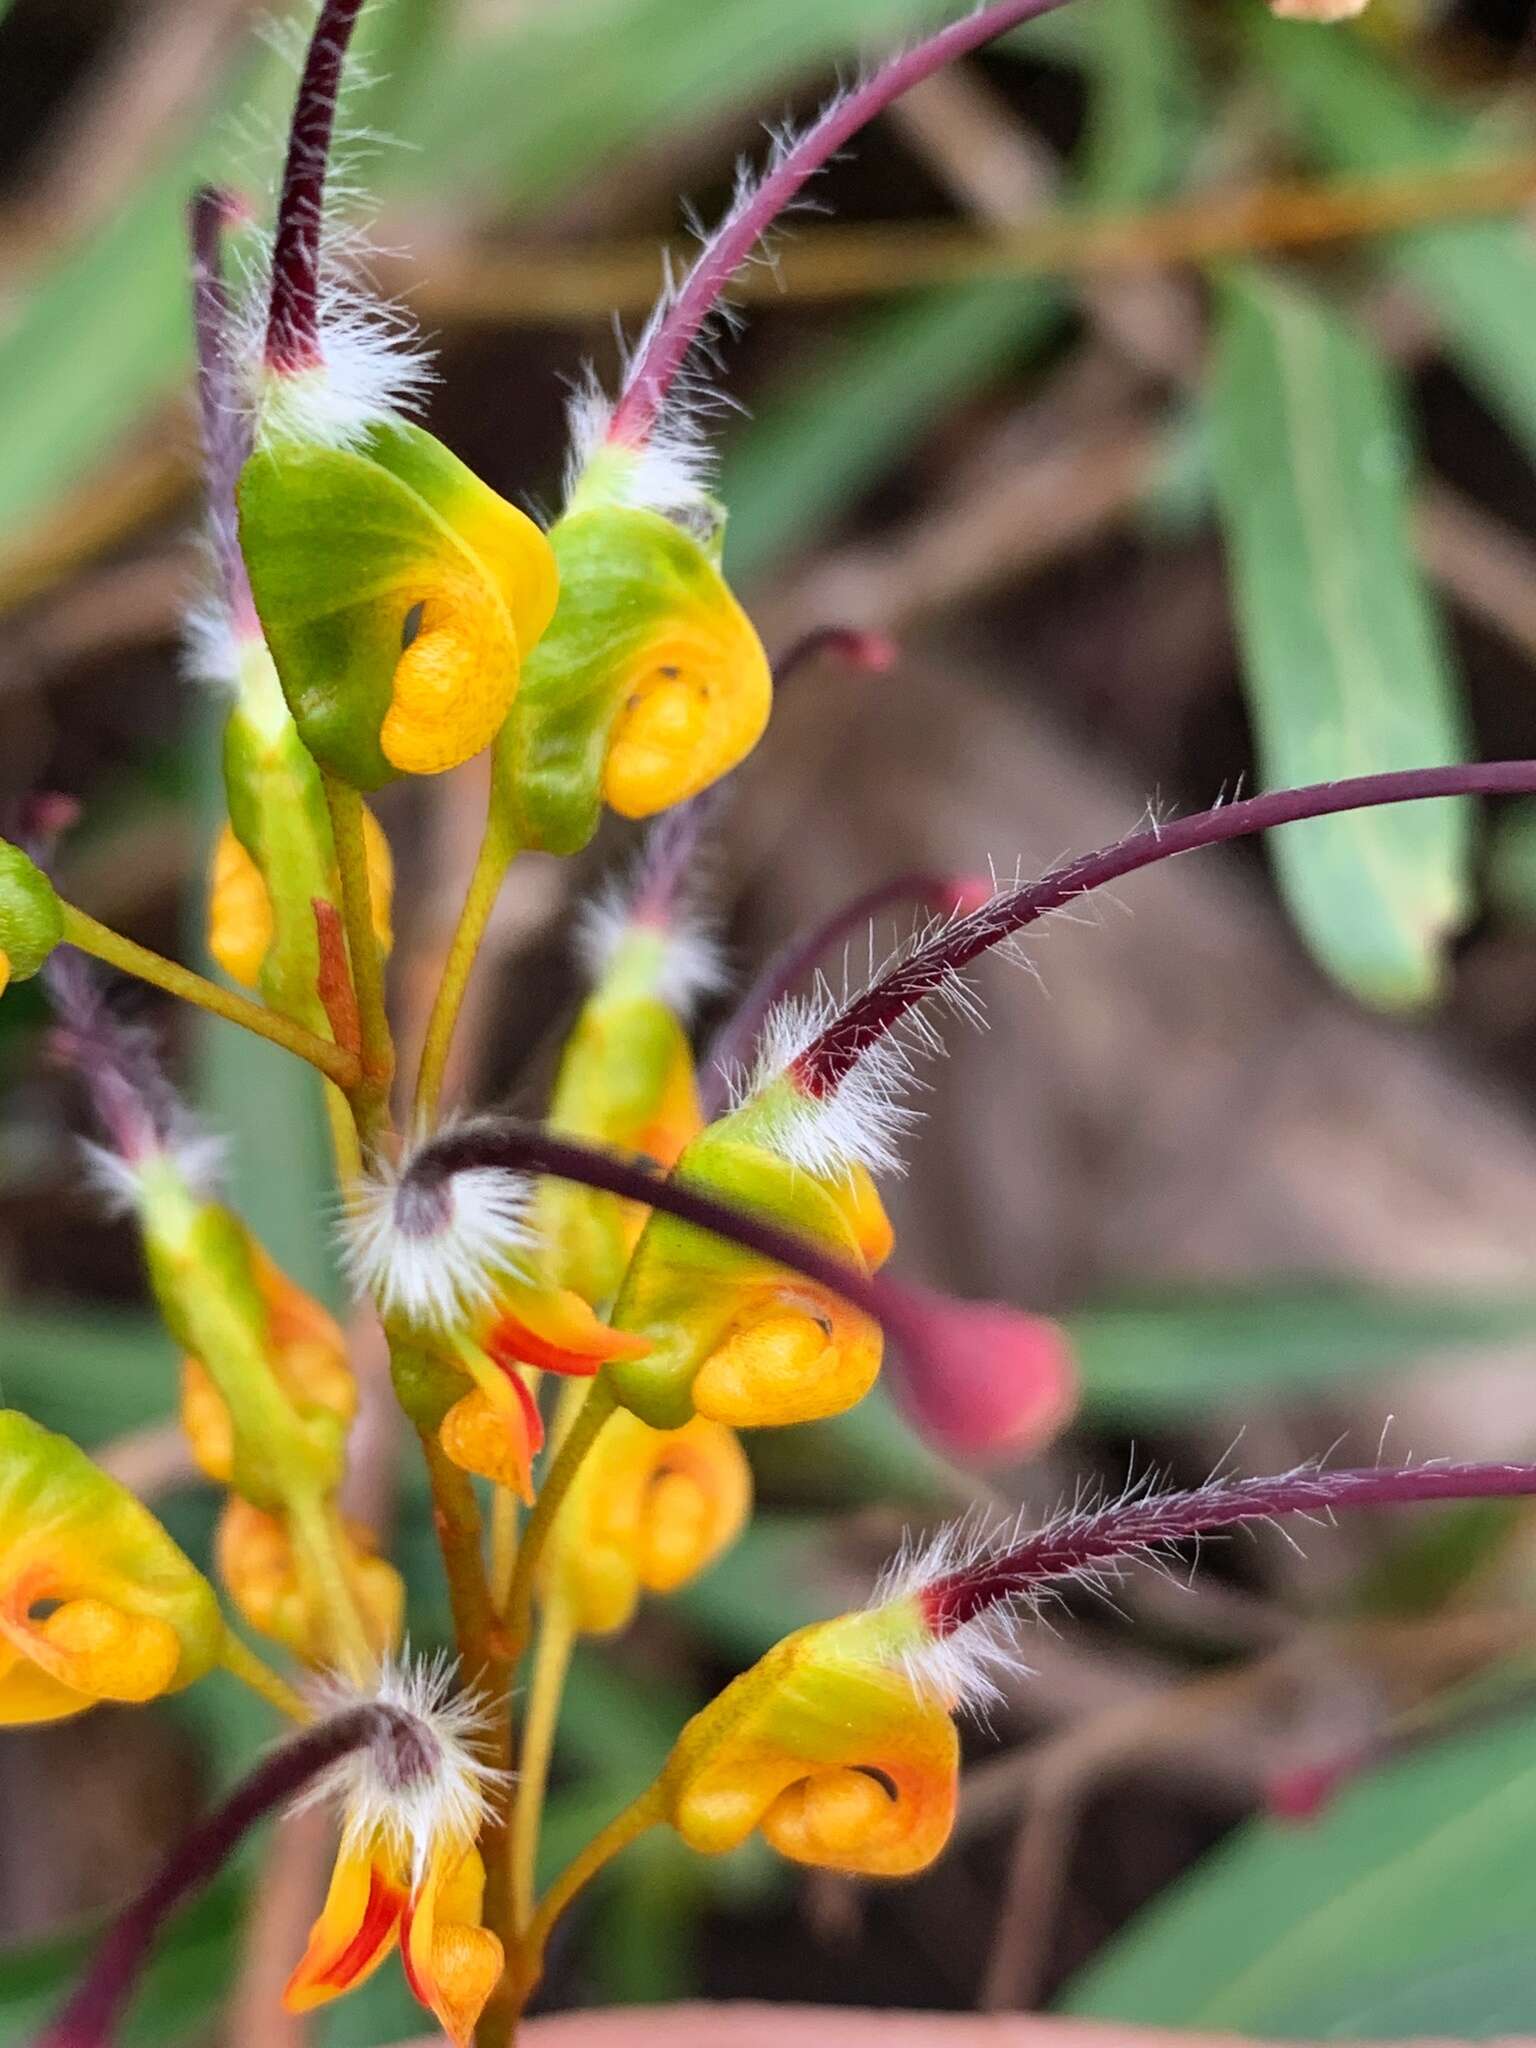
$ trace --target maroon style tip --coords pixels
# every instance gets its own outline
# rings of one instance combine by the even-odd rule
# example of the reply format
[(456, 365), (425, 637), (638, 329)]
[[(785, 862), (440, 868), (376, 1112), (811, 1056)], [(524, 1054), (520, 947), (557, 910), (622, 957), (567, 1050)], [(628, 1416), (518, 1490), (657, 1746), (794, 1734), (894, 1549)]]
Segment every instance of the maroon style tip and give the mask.
[(266, 367), (281, 376), (318, 368), (322, 362), (319, 327), (321, 246), (327, 177), (346, 54), (365, 0), (324, 0), (306, 55), (292, 119), (273, 246), (270, 305), (265, 350)]

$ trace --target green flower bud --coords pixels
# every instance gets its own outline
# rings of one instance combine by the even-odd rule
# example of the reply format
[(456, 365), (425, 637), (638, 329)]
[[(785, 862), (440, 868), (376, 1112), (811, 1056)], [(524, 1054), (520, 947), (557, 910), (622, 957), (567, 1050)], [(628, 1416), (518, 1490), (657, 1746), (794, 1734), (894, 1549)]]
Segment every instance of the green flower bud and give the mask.
[(64, 937), (63, 909), (50, 880), (21, 849), (6, 841), (0, 841), (0, 995), (12, 980), (24, 980), (34, 976)]

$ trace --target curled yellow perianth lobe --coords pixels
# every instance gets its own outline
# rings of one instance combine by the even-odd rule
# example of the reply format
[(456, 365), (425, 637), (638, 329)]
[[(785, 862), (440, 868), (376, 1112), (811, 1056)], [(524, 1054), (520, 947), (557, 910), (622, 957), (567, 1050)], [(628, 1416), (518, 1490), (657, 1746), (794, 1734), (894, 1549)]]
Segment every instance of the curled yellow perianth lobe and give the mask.
[(677, 1590), (707, 1568), (737, 1538), (751, 1511), (751, 1468), (733, 1431), (699, 1416), (676, 1431), (657, 1431), (622, 1409), (611, 1415), (583, 1465), (552, 1531), (543, 1587), (545, 1597), (557, 1599), (580, 1632), (601, 1634), (619, 1630), (630, 1622), (643, 1592), (665, 1595)]
[(904, 1876), (926, 1867), (941, 1851), (953, 1825), (958, 1777), (958, 1744), (950, 1714), (941, 1702), (918, 1696), (897, 1662), (886, 1663), (879, 1637), (885, 1618), (873, 1612), (813, 1626), (787, 1638), (689, 1723), (662, 1776), (672, 1822), (687, 1842), (702, 1853), (724, 1853), (757, 1829), (784, 1856), (802, 1863), (869, 1876)]
[(212, 1589), (145, 1508), (68, 1442), (14, 1411), (0, 1411), (0, 1725), (64, 1718), (101, 1701), (140, 1703), (190, 1683), (211, 1668), (219, 1654), (225, 1630)]
[(771, 669), (755, 628), (724, 584), (715, 582), (708, 610), (660, 619), (657, 634), (637, 651), (625, 681), (625, 697), (613, 730), (604, 773), (604, 796), (614, 810), (633, 819), (651, 816), (694, 795), (730, 771), (753, 749), (767, 725), (772, 699)]

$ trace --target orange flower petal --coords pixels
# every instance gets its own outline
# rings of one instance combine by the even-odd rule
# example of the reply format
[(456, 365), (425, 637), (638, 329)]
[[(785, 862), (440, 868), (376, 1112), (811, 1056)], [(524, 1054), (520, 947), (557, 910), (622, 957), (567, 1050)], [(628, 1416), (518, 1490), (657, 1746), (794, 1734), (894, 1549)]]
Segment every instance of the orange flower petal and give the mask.
[(325, 1903), (311, 1930), (308, 1946), (282, 1994), (284, 2009), (296, 2013), (306, 2012), (360, 1985), (385, 1960), (398, 1941), (408, 1893), (367, 1855), (345, 1852), (338, 1856)]

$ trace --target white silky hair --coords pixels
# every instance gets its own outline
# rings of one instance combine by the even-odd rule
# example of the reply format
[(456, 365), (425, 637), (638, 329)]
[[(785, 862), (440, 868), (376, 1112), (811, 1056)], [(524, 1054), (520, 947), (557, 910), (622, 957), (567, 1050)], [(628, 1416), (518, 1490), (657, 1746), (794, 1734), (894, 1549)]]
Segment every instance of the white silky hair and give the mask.
[[(710, 504), (719, 465), (709, 432), (719, 418), (742, 408), (719, 387), (718, 338), (739, 325), (739, 316), (722, 293), (673, 378), (643, 447), (636, 450), (621, 483), (621, 502), (679, 520)], [(779, 171), (806, 131), (841, 106), (850, 89), (839, 89), (804, 129), (788, 123), (766, 126), (770, 147), (760, 163), (739, 159), (731, 202), (716, 226), (706, 230), (695, 215), (688, 215), (688, 226), (701, 248), (679, 276), (669, 255), (663, 253), (663, 286), (642, 329), (622, 351), (621, 391), (628, 388), (639, 365), (692, 275), (752, 207), (763, 184)], [(568, 405), (569, 454), (566, 475), (567, 496), (575, 491), (590, 462), (605, 448), (615, 407), (589, 365), (577, 382)], [(802, 192), (768, 224), (747, 262), (772, 264), (770, 240), (789, 214), (817, 211), (817, 203)]]
[[(264, 349), (270, 295), (273, 236), (252, 231), (238, 238), (232, 287), (231, 358), (258, 446), (294, 440), (340, 449), (355, 446), (373, 427), (415, 414), (437, 380), (437, 371), (406, 309), (375, 291), (368, 279), (369, 264), (381, 253), (368, 234), (373, 207), (364, 176), (367, 165), (392, 139), (349, 120), (348, 105), (373, 79), (352, 55), (343, 72), (328, 160), (318, 268), (320, 368), (278, 378), (265, 372)], [(242, 154), (267, 167), (245, 182), (265, 187), (275, 208), (287, 133), (246, 132), (236, 138)], [(264, 24), (263, 37), (281, 61), (301, 75), (316, 12), (313, 7), (300, 19)]]
[[(703, 918), (685, 911), (669, 922), (652, 926), (661, 946), (661, 964), (653, 992), (683, 1023), (689, 1021), (699, 1001), (726, 988), (729, 979), (717, 937)], [(589, 898), (577, 910), (573, 938), (577, 959), (589, 983), (595, 986), (605, 978), (621, 948), (636, 929), (631, 883), (618, 877)]]
[[(945, 1047), (938, 1020), (946, 1010), (977, 1026), (985, 1020), (979, 999), (960, 973), (950, 973), (928, 996), (858, 1058), (834, 1088), (820, 1097), (800, 1090), (782, 1091), (776, 1099), (772, 1141), (784, 1158), (818, 1176), (835, 1175), (858, 1163), (874, 1174), (904, 1172), (902, 1145), (922, 1114), (906, 1097), (926, 1087), (916, 1071), (921, 1060), (942, 1056)], [(728, 1076), (732, 1111), (759, 1101), (857, 996), (846, 987), (841, 995), (820, 974), (810, 995), (783, 998), (766, 1016), (750, 1068)], [(963, 914), (958, 910), (927, 920), (878, 965), (871, 926), (868, 971), (858, 991), (869, 988), (943, 933)]]
[(507, 1776), (486, 1761), (492, 1718), (488, 1702), (479, 1695), (455, 1690), (456, 1660), (441, 1652), (430, 1658), (412, 1658), (408, 1644), (399, 1657), (386, 1659), (374, 1679), (364, 1687), (334, 1677), (321, 1685), (317, 1704), (323, 1717), (333, 1716), (373, 1702), (413, 1722), (419, 1750), (402, 1770), (397, 1747), (385, 1736), (344, 1756), (317, 1777), (295, 1803), (295, 1811), (335, 1800), (341, 1809), (343, 1850), (363, 1851), (382, 1841), (391, 1853), (410, 1863), (414, 1884), (422, 1881), (435, 1849), (472, 1844), (488, 1813), (491, 1793)]
[[(228, 1149), (224, 1138), (198, 1130), (189, 1123), (166, 1139), (157, 1140), (149, 1157), (169, 1159), (190, 1193), (202, 1202), (215, 1199), (220, 1192)], [(109, 1216), (120, 1217), (140, 1214), (144, 1200), (141, 1159), (127, 1157), (107, 1145), (84, 1139), (79, 1141), (87, 1182)]]
[(499, 1287), (510, 1277), (524, 1277), (527, 1257), (539, 1242), (529, 1220), (533, 1188), (526, 1178), (489, 1167), (462, 1169), (430, 1192), (443, 1208), (434, 1228), (424, 1229), (412, 1212), (411, 1191), (403, 1185), (409, 1155), (398, 1168), (379, 1165), (352, 1195), (342, 1215), (342, 1241), (348, 1274), (357, 1290), (372, 1298), (382, 1314), (447, 1333), (495, 1302)]

